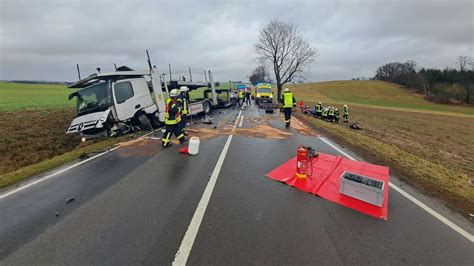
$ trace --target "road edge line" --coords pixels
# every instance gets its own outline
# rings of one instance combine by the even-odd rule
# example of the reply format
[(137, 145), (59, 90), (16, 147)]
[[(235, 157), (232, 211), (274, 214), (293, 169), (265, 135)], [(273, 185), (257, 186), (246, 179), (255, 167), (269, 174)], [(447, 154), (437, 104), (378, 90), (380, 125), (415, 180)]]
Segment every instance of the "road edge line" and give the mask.
[(197, 206), (190, 223), (187, 229), (173, 260), (172, 265), (177, 266), (186, 265), (188, 259), (201, 224), (213, 191), (218, 178), (225, 159), (233, 137), (234, 132), (241, 116), (243, 107), (242, 107), (234, 123), (231, 133), (228, 137), (212, 173), (208, 183)]
[[(49, 179), (57, 175), (65, 172), (76, 167), (109, 153), (119, 148), (121, 146), (116, 146), (114, 147), (109, 149), (101, 153), (95, 155), (82, 161), (76, 163), (61, 169), (60, 169), (38, 179), (28, 183), (24, 185), (14, 189), (6, 192), (2, 194), (0, 194), (0, 200), (1, 200), (19, 192), (30, 187)], [(156, 129), (140, 137), (145, 137), (161, 129)]]
[[(416, 205), (424, 210), (449, 227), (458, 233), (462, 236), (468, 239), (469, 241), (474, 242), (474, 236), (439, 213), (434, 210), (399, 187), (389, 181), (389, 186)], [(351, 156), (335, 145), (328, 140), (323, 137), (318, 137), (327, 144), (346, 157), (352, 160), (357, 160)]]

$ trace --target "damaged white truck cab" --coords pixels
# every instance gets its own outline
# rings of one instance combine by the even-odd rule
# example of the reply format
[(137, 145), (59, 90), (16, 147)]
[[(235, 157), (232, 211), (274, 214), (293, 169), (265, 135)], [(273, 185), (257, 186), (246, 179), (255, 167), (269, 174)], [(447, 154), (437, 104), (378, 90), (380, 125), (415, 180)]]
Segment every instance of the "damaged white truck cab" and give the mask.
[(92, 138), (100, 136), (110, 136), (121, 133), (125, 133), (131, 130), (135, 127), (145, 130), (156, 128), (164, 121), (165, 103), (165, 95), (162, 89), (159, 77), (154, 70), (148, 72), (130, 71), (119, 71), (107, 73), (97, 73), (70, 85), (69, 88), (79, 90), (69, 95), (70, 100), (75, 97), (77, 102), (77, 116), (71, 123), (66, 132), (67, 134), (76, 133), (80, 133), (87, 138)]
[(87, 139), (103, 136), (114, 136), (137, 130), (149, 130), (160, 127), (165, 118), (165, 101), (169, 90), (186, 86), (191, 90), (205, 87), (209, 88), (204, 91), (204, 97), (193, 101), (189, 104), (189, 114), (194, 115), (201, 113), (209, 114), (213, 108), (226, 108), (229, 102), (218, 97), (221, 93), (220, 89), (216, 91), (211, 71), (209, 73), (210, 83), (198, 82), (189, 82), (178, 80), (165, 81), (163, 77), (159, 75), (156, 68), (152, 68), (148, 71), (135, 71), (127, 67), (121, 67), (115, 72), (93, 74), (68, 86), (70, 89), (80, 89), (69, 95), (69, 100), (76, 98), (77, 117), (71, 123), (65, 133), (70, 134), (78, 133)]

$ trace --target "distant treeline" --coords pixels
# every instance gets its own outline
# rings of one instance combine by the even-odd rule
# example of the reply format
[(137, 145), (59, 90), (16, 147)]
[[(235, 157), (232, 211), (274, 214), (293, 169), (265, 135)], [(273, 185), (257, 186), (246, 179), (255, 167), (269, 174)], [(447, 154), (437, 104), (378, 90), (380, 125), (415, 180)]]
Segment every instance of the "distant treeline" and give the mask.
[(416, 69), (416, 63), (410, 60), (404, 63), (395, 62), (386, 64), (378, 68), (374, 79), (396, 83), (416, 90), (416, 91), (424, 94), (426, 99), (438, 103), (473, 103), (474, 83), (474, 71), (466, 69), (465, 66), (460, 67), (460, 70), (447, 68), (443, 70), (426, 68)]
[(54, 84), (67, 85), (71, 83), (72, 82), (68, 82), (50, 81), (46, 81), (28, 80), (2, 80), (1, 82), (12, 83), (16, 83), (33, 84)]

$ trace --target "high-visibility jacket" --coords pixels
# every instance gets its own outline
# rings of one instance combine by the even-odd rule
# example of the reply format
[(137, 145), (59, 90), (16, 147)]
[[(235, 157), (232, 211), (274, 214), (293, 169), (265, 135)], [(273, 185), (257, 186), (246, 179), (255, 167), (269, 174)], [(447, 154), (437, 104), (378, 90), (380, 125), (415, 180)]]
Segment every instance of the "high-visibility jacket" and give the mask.
[(283, 99), (283, 108), (291, 108), (295, 106), (296, 106), (296, 101), (293, 94), (290, 92), (285, 92), (282, 97)]
[(349, 115), (349, 111), (348, 107), (344, 107), (344, 115)]
[(329, 115), (332, 116), (334, 116), (334, 109), (330, 109), (329, 111)]
[(340, 117), (340, 113), (339, 110), (338, 110), (334, 112), (335, 117), (338, 118)]
[(174, 125), (180, 122), (181, 120), (181, 108), (175, 99), (167, 98), (166, 102), (165, 117), (165, 125)]
[(322, 112), (322, 116), (327, 116), (328, 114), (329, 109), (328, 111), (328, 109), (324, 109)]
[(239, 99), (243, 99), (244, 97), (244, 95), (243, 90), (239, 90), (238, 93), (238, 97)]
[(316, 106), (316, 112), (321, 112), (322, 110), (322, 106), (318, 104)]
[(177, 100), (182, 109), (182, 113), (183, 115), (187, 115), (188, 113), (188, 101), (186, 97), (182, 92), (178, 97)]

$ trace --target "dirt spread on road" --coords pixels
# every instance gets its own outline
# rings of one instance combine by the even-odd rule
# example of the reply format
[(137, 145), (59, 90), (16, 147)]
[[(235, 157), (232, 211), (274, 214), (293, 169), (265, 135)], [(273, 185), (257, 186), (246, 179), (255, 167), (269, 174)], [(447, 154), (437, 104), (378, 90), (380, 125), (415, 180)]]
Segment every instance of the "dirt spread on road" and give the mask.
[(147, 137), (141, 137), (131, 141), (117, 144), (121, 148), (117, 149), (118, 155), (122, 157), (140, 157), (151, 156), (156, 154), (161, 151), (162, 147), (161, 146), (161, 139), (154, 139)]
[(290, 126), (295, 129), (299, 131), (302, 135), (319, 137), (320, 135), (315, 132), (307, 126), (301, 121), (296, 118), (297, 117), (292, 117), (291, 125)]
[(272, 127), (266, 124), (262, 124), (252, 128), (240, 128), (236, 129), (235, 133), (238, 135), (249, 136), (247, 137), (257, 138), (278, 139), (283, 139), (293, 134), (288, 132), (282, 131), (278, 129)]

